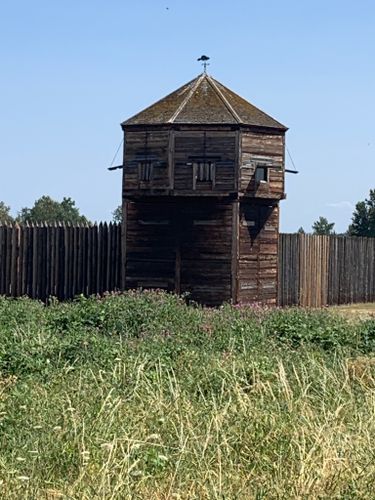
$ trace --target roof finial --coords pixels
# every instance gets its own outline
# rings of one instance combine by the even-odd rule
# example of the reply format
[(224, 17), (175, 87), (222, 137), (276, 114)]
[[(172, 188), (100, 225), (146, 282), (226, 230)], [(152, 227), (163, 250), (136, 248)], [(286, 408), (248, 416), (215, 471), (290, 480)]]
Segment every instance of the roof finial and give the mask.
[(210, 64), (207, 61), (211, 58), (205, 55), (202, 55), (201, 57), (196, 60), (201, 61), (204, 68), (204, 74), (208, 73), (207, 72), (207, 66)]

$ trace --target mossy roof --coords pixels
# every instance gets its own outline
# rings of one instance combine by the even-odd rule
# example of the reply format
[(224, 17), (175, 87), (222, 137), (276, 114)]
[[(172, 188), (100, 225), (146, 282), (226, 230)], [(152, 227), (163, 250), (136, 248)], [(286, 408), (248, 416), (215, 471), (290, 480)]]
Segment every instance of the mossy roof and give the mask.
[(260, 127), (264, 127), (283, 130), (288, 130), (285, 126), (244, 99), (207, 74), (204, 73), (122, 123), (123, 126), (142, 125), (182, 124), (200, 125), (239, 124)]

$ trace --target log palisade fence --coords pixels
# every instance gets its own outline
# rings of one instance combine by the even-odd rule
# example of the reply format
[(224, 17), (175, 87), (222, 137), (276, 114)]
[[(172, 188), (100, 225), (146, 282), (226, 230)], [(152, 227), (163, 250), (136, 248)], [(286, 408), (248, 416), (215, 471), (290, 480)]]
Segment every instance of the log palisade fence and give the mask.
[[(61, 300), (68, 299), (80, 294), (88, 295), (123, 289), (124, 267), (122, 247), (121, 225), (102, 223), (98, 225), (43, 224), (19, 225), (0, 225), (0, 295), (16, 297), (25, 295), (43, 300), (53, 296)], [(312, 307), (337, 304), (375, 301), (375, 238), (362, 238), (335, 236), (316, 236), (300, 234), (280, 234), (279, 250), (279, 273), (278, 288), (279, 306), (298, 305)]]
[(295, 304), (308, 307), (318, 307), (329, 305), (375, 301), (375, 238), (336, 236), (322, 236), (299, 234), (280, 234), (279, 249), (279, 272), (278, 289), (279, 305), (291, 305)]
[(45, 224), (7, 225), (0, 225), (0, 295), (16, 297), (25, 295), (45, 301), (51, 295), (61, 300), (68, 299), (80, 294), (88, 295), (121, 289), (122, 279), (121, 260), (121, 225), (109, 223), (94, 225), (79, 224), (75, 225), (58, 223), (50, 225)]

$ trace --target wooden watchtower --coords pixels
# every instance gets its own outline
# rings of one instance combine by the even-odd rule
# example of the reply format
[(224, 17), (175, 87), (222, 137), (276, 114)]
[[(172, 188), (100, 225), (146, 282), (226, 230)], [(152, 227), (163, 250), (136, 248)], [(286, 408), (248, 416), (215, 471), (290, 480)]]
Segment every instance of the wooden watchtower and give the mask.
[(122, 123), (124, 134), (123, 187), (123, 209), (126, 246), (125, 278), (126, 288), (157, 288), (189, 294), (192, 299), (210, 305), (216, 305), (225, 301), (275, 303), (277, 299), (279, 201), (284, 198), (284, 163), (285, 133), (287, 128), (239, 96), (207, 74), (203, 73), (174, 92)]

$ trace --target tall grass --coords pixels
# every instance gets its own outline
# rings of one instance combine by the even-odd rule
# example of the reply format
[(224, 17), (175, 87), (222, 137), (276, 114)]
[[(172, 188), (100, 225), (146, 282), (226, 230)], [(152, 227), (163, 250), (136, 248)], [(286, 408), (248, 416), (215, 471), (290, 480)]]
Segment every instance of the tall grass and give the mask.
[(324, 311), (270, 310), (254, 307), (225, 307), (215, 310), (189, 306), (173, 295), (143, 292), (109, 296), (104, 299), (81, 299), (69, 304), (53, 303), (47, 308), (34, 301), (0, 299), (0, 498), (44, 499), (212, 498), (373, 498), (375, 475), (374, 445), (375, 429), (375, 370), (373, 354), (375, 335), (375, 319), (353, 323)]

